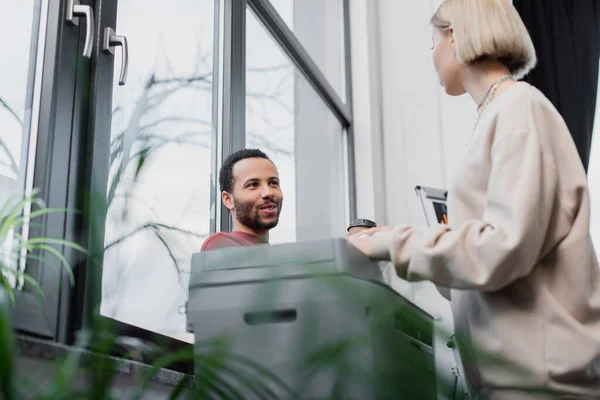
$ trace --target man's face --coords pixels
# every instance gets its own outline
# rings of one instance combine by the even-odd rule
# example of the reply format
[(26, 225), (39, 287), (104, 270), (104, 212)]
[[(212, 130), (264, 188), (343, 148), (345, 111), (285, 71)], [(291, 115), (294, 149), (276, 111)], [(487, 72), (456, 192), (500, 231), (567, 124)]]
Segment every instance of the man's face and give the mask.
[(281, 210), (283, 199), (277, 170), (271, 161), (261, 158), (248, 158), (238, 162), (233, 166), (232, 208), (228, 205), (234, 218), (241, 224), (256, 231), (270, 230), (278, 224), (279, 216)]

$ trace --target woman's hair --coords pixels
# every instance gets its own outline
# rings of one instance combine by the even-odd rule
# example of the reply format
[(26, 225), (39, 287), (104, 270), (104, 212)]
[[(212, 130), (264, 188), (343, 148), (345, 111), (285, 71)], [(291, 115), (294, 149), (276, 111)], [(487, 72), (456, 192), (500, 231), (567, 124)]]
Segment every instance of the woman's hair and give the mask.
[(471, 64), (484, 60), (496, 60), (505, 64), (515, 78), (520, 79), (534, 67), (537, 61), (534, 47), (529, 34), (517, 11), (509, 0), (445, 0), (432, 17), (430, 22), (435, 27), (441, 29), (452, 27), (457, 61), (462, 64)]

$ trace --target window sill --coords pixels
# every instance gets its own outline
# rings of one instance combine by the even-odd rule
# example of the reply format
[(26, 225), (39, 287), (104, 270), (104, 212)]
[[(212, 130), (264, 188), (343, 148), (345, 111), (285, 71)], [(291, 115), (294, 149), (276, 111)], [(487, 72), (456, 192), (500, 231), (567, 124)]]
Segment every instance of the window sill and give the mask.
[[(153, 367), (147, 364), (127, 359), (97, 354), (90, 351), (69, 346), (46, 340), (39, 339), (23, 335), (17, 335), (16, 340), (18, 363), (18, 373), (28, 374), (28, 367), (39, 367), (42, 371), (45, 364), (48, 368), (48, 376), (55, 376), (58, 371), (56, 366), (67, 357), (76, 353), (80, 353), (80, 366), (92, 365), (100, 361), (109, 360), (116, 373), (114, 379), (120, 390), (136, 388), (143, 378)], [(188, 380), (185, 387), (191, 390), (194, 384), (193, 376), (188, 374), (168, 369), (161, 369), (151, 378), (149, 388), (153, 391), (170, 391), (183, 380)]]

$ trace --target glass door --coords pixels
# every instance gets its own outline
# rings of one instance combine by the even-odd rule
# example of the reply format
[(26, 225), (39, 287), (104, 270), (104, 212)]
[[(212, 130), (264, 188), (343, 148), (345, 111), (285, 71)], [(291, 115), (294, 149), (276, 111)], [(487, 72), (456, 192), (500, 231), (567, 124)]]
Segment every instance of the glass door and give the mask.
[[(88, 266), (88, 276), (101, 291), (88, 286), (86, 299), (100, 304), (100, 315), (137, 327), (186, 340), (193, 337), (185, 333), (185, 310), (191, 255), (199, 250), (210, 229), (211, 209), (211, 171), (213, 160), (212, 139), (214, 0), (181, 0), (174, 3), (161, 0), (100, 0), (95, 5), (101, 9), (97, 30), (99, 47), (96, 51), (96, 68), (92, 71), (91, 86), (89, 169), (90, 195), (86, 213), (90, 214), (90, 244), (102, 265)], [(96, 293), (94, 300), (89, 300), (90, 290)]]

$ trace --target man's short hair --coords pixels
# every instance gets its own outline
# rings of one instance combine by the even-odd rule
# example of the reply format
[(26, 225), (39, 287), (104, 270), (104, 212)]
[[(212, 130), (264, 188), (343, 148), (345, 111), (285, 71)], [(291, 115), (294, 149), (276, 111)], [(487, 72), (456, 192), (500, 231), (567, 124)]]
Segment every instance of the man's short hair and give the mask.
[(258, 149), (243, 149), (229, 155), (222, 165), (219, 174), (219, 183), (221, 191), (231, 193), (233, 185), (233, 168), (236, 163), (242, 160), (250, 158), (262, 158), (271, 161), (265, 153)]

